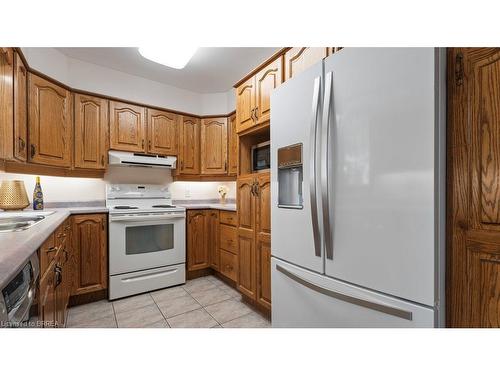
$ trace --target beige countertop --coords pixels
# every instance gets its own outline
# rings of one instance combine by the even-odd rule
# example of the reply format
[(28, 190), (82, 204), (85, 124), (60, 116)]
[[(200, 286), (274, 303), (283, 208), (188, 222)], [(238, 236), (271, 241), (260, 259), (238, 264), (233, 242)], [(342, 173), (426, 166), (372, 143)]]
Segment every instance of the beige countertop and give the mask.
[(191, 204), (187, 203), (186, 204), (182, 203), (184, 204), (178, 204), (178, 206), (183, 207), (185, 207), (187, 210), (192, 209), (214, 209), (230, 211), (236, 211), (236, 204), (232, 203), (223, 204), (217, 203), (195, 203)]
[[(29, 258), (59, 226), (63, 223), (66, 218), (72, 214), (99, 213), (108, 213), (107, 207), (68, 207), (66, 208), (48, 208), (43, 211), (54, 211), (54, 214), (48, 216), (44, 219), (27, 230), (16, 232), (6, 232), (0, 233), (0, 287), (9, 280), (24, 264)], [(27, 212), (28, 210), (22, 211)]]

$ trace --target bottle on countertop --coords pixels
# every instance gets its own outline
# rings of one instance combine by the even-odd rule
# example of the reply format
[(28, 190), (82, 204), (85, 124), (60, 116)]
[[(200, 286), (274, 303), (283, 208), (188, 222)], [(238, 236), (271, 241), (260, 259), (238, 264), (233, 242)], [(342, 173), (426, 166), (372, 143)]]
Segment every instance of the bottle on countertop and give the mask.
[(38, 175), (36, 178), (36, 182), (33, 194), (33, 209), (36, 210), (44, 210), (43, 193), (41, 187), (40, 181), (40, 177)]

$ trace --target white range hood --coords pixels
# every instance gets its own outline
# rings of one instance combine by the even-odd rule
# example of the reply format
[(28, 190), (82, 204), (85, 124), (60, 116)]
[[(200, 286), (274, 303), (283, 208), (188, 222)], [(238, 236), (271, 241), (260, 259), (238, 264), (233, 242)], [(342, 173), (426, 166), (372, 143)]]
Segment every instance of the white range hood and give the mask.
[(109, 151), (109, 165), (133, 166), (138, 167), (152, 167), (174, 169), (176, 168), (176, 162), (177, 158), (173, 156), (148, 155), (144, 154), (119, 151)]

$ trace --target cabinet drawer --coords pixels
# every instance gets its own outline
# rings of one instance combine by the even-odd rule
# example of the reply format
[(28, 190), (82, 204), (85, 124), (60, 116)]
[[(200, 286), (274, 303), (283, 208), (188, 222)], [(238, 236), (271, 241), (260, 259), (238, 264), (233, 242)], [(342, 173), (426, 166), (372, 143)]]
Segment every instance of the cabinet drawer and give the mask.
[(229, 278), (234, 281), (237, 281), (237, 268), (238, 264), (237, 260), (237, 256), (231, 253), (221, 249), (220, 252), (220, 272), (225, 276)]
[(220, 213), (220, 223), (223, 224), (234, 226), (238, 225), (237, 224), (237, 213), (232, 211), (225, 211), (221, 210)]
[(40, 248), (40, 275), (43, 276), (51, 263), (55, 258), (58, 249), (56, 245), (55, 236), (53, 232), (44, 243)]
[(220, 227), (220, 248), (230, 252), (237, 255), (237, 229), (234, 227), (222, 224)]

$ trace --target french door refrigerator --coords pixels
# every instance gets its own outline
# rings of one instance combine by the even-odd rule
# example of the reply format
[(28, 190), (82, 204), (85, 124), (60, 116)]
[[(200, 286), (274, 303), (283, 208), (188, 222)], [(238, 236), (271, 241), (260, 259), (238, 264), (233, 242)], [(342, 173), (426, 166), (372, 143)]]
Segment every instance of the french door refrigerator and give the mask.
[(432, 48), (345, 48), (281, 85), (271, 94), (271, 198), (272, 242), (271, 247), (272, 327), (438, 327), (444, 325), (445, 122), (445, 50)]

